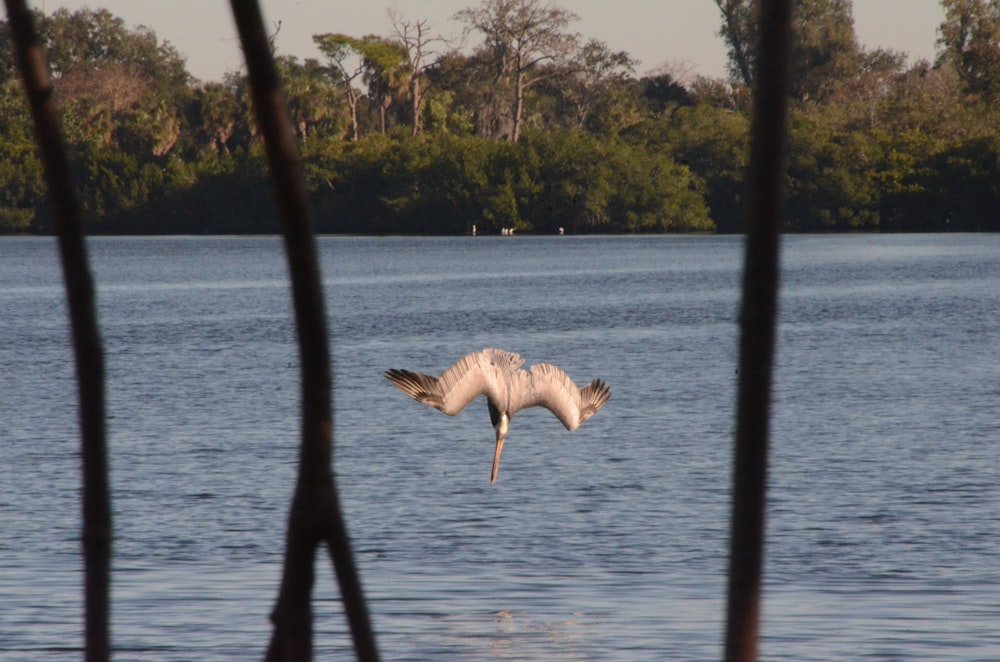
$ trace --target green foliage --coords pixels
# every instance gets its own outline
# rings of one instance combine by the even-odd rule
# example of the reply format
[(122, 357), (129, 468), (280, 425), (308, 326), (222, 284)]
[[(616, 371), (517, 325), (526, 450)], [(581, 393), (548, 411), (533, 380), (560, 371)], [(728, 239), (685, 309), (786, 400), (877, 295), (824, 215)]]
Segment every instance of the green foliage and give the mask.
[[(789, 48), (789, 95), (797, 99), (830, 99), (840, 86), (850, 80), (860, 72), (863, 57), (855, 35), (851, 4), (850, 0), (793, 0), (792, 33)], [(733, 79), (748, 87), (752, 87), (756, 72), (756, 49), (759, 36), (758, 23), (760, 0), (715, 0), (721, 14), (722, 22), (719, 34), (728, 46), (729, 70)]]
[(945, 13), (945, 19), (939, 30), (941, 37), (938, 43), (943, 47), (939, 60), (941, 64), (951, 67), (957, 72), (966, 91), (987, 100), (1000, 99), (1000, 2), (996, 0), (943, 0), (941, 3)]
[(997, 231), (996, 209), (1000, 208), (1000, 137), (993, 135), (958, 142), (916, 163), (904, 181), (904, 185), (892, 199), (894, 204), (893, 229), (904, 229), (912, 231)]
[(846, 131), (831, 130), (829, 125), (818, 124), (815, 117), (797, 113), (791, 117), (789, 136), (788, 177), (789, 200), (787, 217), (791, 225), (788, 229), (812, 232), (862, 230), (876, 230), (879, 225), (878, 198), (873, 179), (875, 160), (870, 144), (863, 135)]
[(540, 197), (532, 208), (537, 216), (533, 223), (540, 231), (554, 232), (561, 227), (569, 231), (598, 232), (639, 232), (706, 231), (715, 229), (704, 203), (700, 182), (687, 167), (676, 163), (666, 152), (638, 147), (619, 139), (600, 139), (580, 131), (567, 130), (558, 132), (537, 132), (526, 137), (526, 147), (535, 151), (539, 160)]
[(517, 158), (514, 146), (483, 138), (447, 134), (437, 138), (414, 138), (401, 134), (388, 137), (372, 136), (347, 146), (336, 154), (325, 158), (325, 169), (313, 162), (307, 163), (307, 172), (312, 183), (318, 211), (317, 222), (321, 231), (435, 234), (467, 233), (473, 224), (486, 231), (512, 226), (523, 228), (522, 209), (532, 185), (530, 175), (523, 171), (524, 162)]
[(318, 214), (317, 223), (321, 231), (438, 234), (468, 233), (474, 224), (480, 233), (498, 233), (503, 228), (552, 234), (561, 227), (570, 232), (648, 232), (710, 230), (714, 228), (703, 202), (698, 181), (688, 170), (661, 153), (649, 153), (619, 140), (605, 142), (578, 130), (532, 132), (519, 144), (472, 136), (445, 135), (433, 138), (414, 139), (401, 134), (386, 138), (371, 136), (309, 161), (306, 168)]
[[(518, 24), (548, 41), (521, 70), (483, 42), (468, 55), (414, 50), (437, 39), (423, 32), (361, 37), (328, 33), (315, 36), (326, 62), (281, 55), (277, 60), (301, 153), (317, 227), (322, 232), (439, 234), (498, 233), (505, 227), (521, 232), (741, 232), (746, 195), (744, 182), (749, 156), (750, 94), (742, 78), (752, 79), (753, 54), (747, 51), (757, 0), (718, 0), (734, 80), (679, 80), (665, 72), (637, 79), (629, 55), (565, 32), (573, 14), (549, 6), (545, 25)], [(906, 67), (904, 54), (859, 49), (847, 0), (797, 0), (787, 163), (787, 230), (809, 232), (963, 230), (1000, 231), (1000, 148), (999, 84), (1000, 4), (997, 0), (945, 0), (938, 61)], [(105, 9), (35, 13), (56, 74), (55, 93), (89, 231), (103, 233), (274, 232), (273, 202), (246, 80), (236, 72), (205, 84), (190, 79), (180, 55), (146, 28), (129, 28)], [(0, 232), (50, 232), (51, 224), (29, 116), (11, 56), (9, 26), (0, 22)], [(531, 17), (537, 3), (484, 0), (482, 9), (462, 15), (485, 39), (508, 19)]]
[(706, 104), (678, 108), (671, 116), (657, 118), (638, 128), (639, 139), (650, 148), (670, 151), (678, 162), (685, 165), (704, 182), (704, 198), (718, 230), (722, 232), (742, 232), (745, 210), (744, 180), (749, 159), (750, 124), (746, 115)]
[(16, 81), (12, 79), (0, 85), (0, 185), (0, 232), (24, 232), (32, 229), (39, 209), (43, 204), (44, 189), (41, 165), (37, 157), (25, 100)]

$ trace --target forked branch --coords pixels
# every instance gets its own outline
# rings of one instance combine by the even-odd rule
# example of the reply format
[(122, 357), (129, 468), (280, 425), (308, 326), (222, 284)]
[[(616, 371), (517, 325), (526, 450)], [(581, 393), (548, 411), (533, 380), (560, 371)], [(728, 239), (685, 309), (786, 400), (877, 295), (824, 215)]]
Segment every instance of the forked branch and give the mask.
[(302, 434), (298, 476), (289, 519), (285, 560), (280, 591), (272, 616), (274, 629), (267, 655), (268, 660), (311, 660), (312, 650), (311, 592), (314, 580), (314, 560), (317, 547), (325, 541), (332, 559), (358, 659), (377, 660), (378, 656), (370, 620), (339, 505), (332, 466), (332, 382), (323, 295), (317, 254), (295, 140), (257, 0), (230, 0), (244, 52), (256, 114), (265, 143), (289, 268), (301, 366), (302, 409)]

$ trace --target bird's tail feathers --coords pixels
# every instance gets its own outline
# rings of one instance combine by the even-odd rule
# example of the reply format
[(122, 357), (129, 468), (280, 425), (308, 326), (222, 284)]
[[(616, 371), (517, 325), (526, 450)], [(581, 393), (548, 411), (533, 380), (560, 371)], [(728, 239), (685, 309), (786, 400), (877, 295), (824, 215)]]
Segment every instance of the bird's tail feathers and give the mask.
[(516, 353), (494, 348), (484, 348), (481, 353), (494, 365), (507, 367), (511, 370), (515, 370), (521, 367), (525, 363), (525, 359)]

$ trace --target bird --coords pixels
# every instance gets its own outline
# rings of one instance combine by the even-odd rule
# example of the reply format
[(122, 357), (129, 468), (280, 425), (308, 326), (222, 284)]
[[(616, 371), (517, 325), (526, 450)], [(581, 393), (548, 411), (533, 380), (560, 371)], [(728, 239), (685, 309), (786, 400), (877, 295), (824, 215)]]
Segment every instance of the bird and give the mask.
[(451, 416), (457, 415), (471, 402), (481, 395), (486, 395), (491, 421), (497, 435), (490, 482), (495, 483), (501, 454), (512, 416), (520, 410), (540, 405), (552, 412), (569, 431), (574, 430), (596, 413), (610, 398), (610, 388), (602, 379), (595, 379), (580, 389), (564, 371), (552, 364), (542, 363), (531, 366), (530, 371), (520, 368), (526, 362), (519, 354), (496, 348), (486, 348), (481, 351), (467, 354), (440, 375), (434, 376), (402, 369), (391, 369), (384, 372), (385, 377), (408, 396)]

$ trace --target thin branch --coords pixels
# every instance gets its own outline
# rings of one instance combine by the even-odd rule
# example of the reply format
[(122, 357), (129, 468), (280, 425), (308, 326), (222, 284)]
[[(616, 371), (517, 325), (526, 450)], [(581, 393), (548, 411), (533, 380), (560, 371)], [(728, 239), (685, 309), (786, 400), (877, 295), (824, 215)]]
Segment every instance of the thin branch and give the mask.
[(268, 660), (311, 660), (312, 650), (311, 592), (313, 587), (315, 550), (326, 541), (335, 569), (356, 652), (360, 660), (378, 660), (374, 636), (340, 508), (332, 469), (333, 429), (331, 400), (332, 382), (324, 303), (317, 253), (295, 141), (257, 0), (230, 0), (245, 55), (256, 113), (264, 138), (289, 267), (302, 373), (302, 435), (298, 477), (289, 518), (285, 563), (278, 599), (272, 615), (274, 631), (267, 655)]
[(768, 443), (778, 292), (781, 189), (785, 135), (787, 63), (792, 0), (764, 0), (761, 9), (761, 38), (755, 94), (751, 160), (748, 175), (749, 200), (741, 326), (737, 422), (734, 475), (725, 659), (729, 662), (748, 662), (756, 659), (758, 639), (764, 541)]
[(44, 167), (45, 177), (53, 210), (67, 295), (79, 393), (82, 457), (82, 490), (83, 512), (82, 540), (85, 574), (85, 658), (90, 661), (110, 660), (110, 580), (112, 524), (106, 445), (104, 375), (104, 363), (96, 311), (93, 281), (89, 272), (80, 205), (73, 186), (68, 161), (59, 127), (45, 55), (25, 0), (6, 0), (9, 23), (22, 73)]

